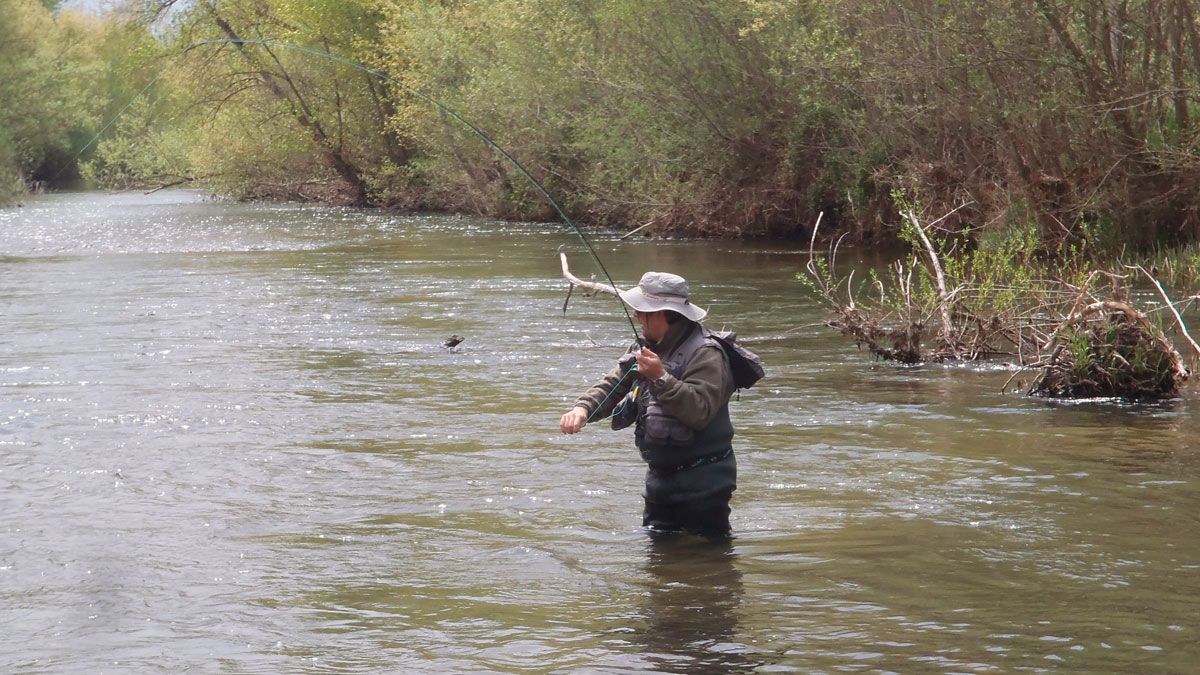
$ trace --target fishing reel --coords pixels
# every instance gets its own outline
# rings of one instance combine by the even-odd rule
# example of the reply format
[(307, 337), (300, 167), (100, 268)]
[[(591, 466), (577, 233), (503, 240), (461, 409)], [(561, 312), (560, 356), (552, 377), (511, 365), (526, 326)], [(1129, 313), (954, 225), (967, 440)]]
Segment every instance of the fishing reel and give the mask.
[(638, 349), (627, 353), (618, 359), (618, 366), (620, 374), (624, 377), (630, 373), (638, 371), (637, 359)]

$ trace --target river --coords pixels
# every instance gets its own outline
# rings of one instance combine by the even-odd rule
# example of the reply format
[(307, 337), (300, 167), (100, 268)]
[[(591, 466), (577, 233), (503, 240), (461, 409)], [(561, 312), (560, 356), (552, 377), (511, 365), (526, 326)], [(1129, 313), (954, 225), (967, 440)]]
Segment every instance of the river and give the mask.
[[(573, 438), (557, 432), (558, 416), (623, 351), (631, 330), (613, 299), (574, 297), (567, 315), (556, 247), (567, 243), (576, 273), (593, 269), (576, 238), (560, 226), (285, 205), (228, 203), (183, 190), (149, 195), (81, 193), (40, 196), (0, 211), (0, 623), (0, 672), (786, 672), (1191, 671), (1200, 657), (1200, 508), (1197, 397), (1157, 405), (1059, 404), (999, 391), (1010, 374), (1001, 368), (901, 367), (875, 362), (822, 323), (824, 313), (793, 278), (806, 259), (800, 249), (780, 244), (593, 238), (617, 283), (631, 285), (647, 268), (683, 273), (714, 327), (733, 327), (767, 363), (768, 378), (731, 403), (740, 472), (732, 520), (737, 536), (727, 547), (689, 540), (650, 541), (639, 527), (642, 472), (630, 435), (595, 423)], [(466, 337), (453, 352), (440, 346), (451, 333)]]

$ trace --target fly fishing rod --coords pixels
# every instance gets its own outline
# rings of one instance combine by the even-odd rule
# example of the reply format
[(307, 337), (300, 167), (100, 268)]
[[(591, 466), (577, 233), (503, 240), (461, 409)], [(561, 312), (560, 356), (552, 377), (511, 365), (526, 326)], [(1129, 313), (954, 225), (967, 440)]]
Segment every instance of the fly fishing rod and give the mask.
[[(145, 86), (76, 154), (75, 160), (117, 121), (119, 117), (139, 98), (164, 76), (166, 72), (193, 49), (209, 45), (257, 46), (266, 48), (277, 47), (347, 65), (368, 74), (379, 78), (396, 86), (416, 98), (432, 105), (467, 128), (507, 161), (546, 199), (562, 220), (578, 237), (615, 292), (619, 289), (594, 248), (579, 226), (570, 218), (562, 207), (549, 192), (520, 162), (482, 130), (436, 99), (394, 78), (383, 71), (339, 55), (277, 40), (261, 39), (217, 38), (190, 43), (164, 67), (162, 71)], [(619, 302), (629, 323), (636, 342), (641, 342), (637, 327), (624, 302)]]

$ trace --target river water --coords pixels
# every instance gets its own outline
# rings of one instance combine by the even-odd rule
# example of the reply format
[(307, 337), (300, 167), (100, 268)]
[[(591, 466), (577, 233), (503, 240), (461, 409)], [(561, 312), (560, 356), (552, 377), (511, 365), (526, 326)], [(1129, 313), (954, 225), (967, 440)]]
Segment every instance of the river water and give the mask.
[[(574, 298), (566, 315), (556, 247), (568, 243), (577, 273), (593, 266), (563, 227), (284, 205), (230, 204), (189, 192), (48, 195), (0, 211), (0, 672), (784, 672), (1191, 671), (1199, 658), (1200, 537), (1196, 397), (1154, 406), (1062, 405), (999, 392), (1010, 373), (999, 368), (899, 367), (876, 363), (821, 323), (824, 315), (793, 278), (806, 258), (794, 247), (748, 243), (631, 240), (595, 235), (595, 244), (619, 284), (631, 285), (646, 268), (682, 272), (715, 327), (734, 327), (768, 364), (768, 378), (732, 403), (740, 470), (732, 544), (650, 539), (639, 529), (642, 468), (629, 435), (596, 423), (572, 438), (557, 433), (558, 416), (623, 350), (631, 331), (612, 298)], [(467, 338), (454, 352), (439, 346), (452, 333)]]

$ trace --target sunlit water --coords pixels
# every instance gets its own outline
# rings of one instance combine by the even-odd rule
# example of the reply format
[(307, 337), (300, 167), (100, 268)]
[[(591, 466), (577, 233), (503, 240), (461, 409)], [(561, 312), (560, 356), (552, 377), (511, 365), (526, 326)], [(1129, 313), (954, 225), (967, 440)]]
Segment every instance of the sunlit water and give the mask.
[[(557, 433), (558, 417), (585, 386), (609, 367), (631, 335), (612, 298), (573, 298), (567, 315), (556, 247), (569, 244), (577, 273), (594, 269), (571, 234), (556, 226), (275, 205), (229, 205), (182, 191), (150, 195), (58, 194), (0, 211), (0, 642), (2, 672), (548, 672), (1075, 671), (1186, 672), (1196, 668), (1200, 563), (1196, 398), (1156, 406), (1060, 405), (1000, 392), (1007, 370), (878, 365), (820, 322), (824, 314), (793, 279), (806, 256), (778, 245), (594, 238), (617, 283), (632, 284), (646, 268), (682, 272), (714, 325), (735, 328), (768, 363), (768, 379), (732, 403), (740, 476), (732, 520), (738, 537), (726, 548), (689, 540), (652, 543), (639, 528), (642, 469), (629, 435), (599, 424), (572, 438)], [(454, 352), (439, 346), (453, 332), (467, 338)]]

